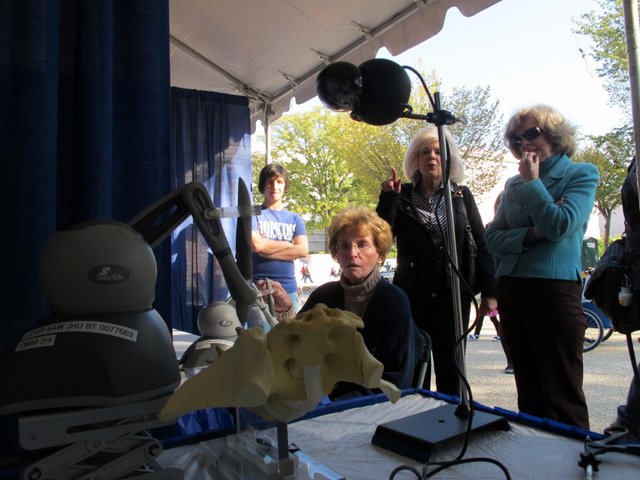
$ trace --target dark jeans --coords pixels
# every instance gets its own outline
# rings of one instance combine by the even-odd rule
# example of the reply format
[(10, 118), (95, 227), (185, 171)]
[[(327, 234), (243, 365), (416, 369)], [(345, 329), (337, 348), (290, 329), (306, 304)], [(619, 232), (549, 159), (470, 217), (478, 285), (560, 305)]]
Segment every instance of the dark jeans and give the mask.
[(499, 277), (497, 291), (503, 338), (511, 357), (518, 394), (518, 407), (521, 412), (588, 429), (589, 425), (588, 411), (583, 390), (583, 344), (586, 324), (581, 301), (581, 286), (577, 281)]

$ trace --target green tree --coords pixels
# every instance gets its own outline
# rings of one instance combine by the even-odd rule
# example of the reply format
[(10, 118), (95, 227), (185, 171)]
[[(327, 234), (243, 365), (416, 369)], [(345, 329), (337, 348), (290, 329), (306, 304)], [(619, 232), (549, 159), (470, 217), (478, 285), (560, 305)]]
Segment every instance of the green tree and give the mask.
[(615, 209), (621, 205), (621, 198), (620, 189), (627, 174), (627, 165), (631, 155), (626, 139), (628, 135), (628, 127), (623, 127), (605, 135), (588, 137), (589, 145), (574, 155), (573, 160), (582, 163), (591, 163), (597, 166), (600, 173), (600, 180), (596, 191), (595, 206), (604, 219), (603, 247), (605, 250), (609, 243), (611, 230), (610, 225), (612, 215)]
[(577, 22), (576, 32), (591, 38), (593, 45), (591, 53), (582, 51), (583, 55), (591, 54), (598, 64), (597, 74), (605, 80), (605, 86), (612, 104), (620, 107), (626, 115), (625, 123), (631, 123), (630, 86), (622, 0), (598, 0), (601, 11), (591, 11), (582, 15), (581, 20)]
[[(351, 120), (348, 114), (341, 114), (345, 122), (343, 130), (343, 155), (358, 178), (366, 195), (366, 203), (375, 206), (380, 192), (380, 183), (389, 177), (391, 168), (395, 168), (399, 176), (403, 176), (402, 164), (405, 153), (410, 142), (416, 132), (428, 124), (420, 120), (402, 118), (388, 125), (382, 126), (375, 126)], [(414, 77), (412, 81), (412, 92), (409, 103), (413, 108), (412, 112), (424, 115), (430, 111), (430, 104), (420, 82)], [(433, 73), (424, 80), (433, 87), (439, 85), (439, 81)]]
[(273, 161), (286, 165), (289, 174), (290, 186), (287, 198), (287, 208), (300, 214), (305, 220), (307, 228), (310, 232), (328, 228), (332, 218), (337, 212), (351, 203), (362, 203), (363, 193), (358, 181), (341, 154), (343, 118), (336, 114), (328, 113), (320, 107), (306, 113), (285, 115), (272, 125)]
[(504, 120), (502, 115), (497, 113), (499, 109), (499, 100), (492, 102), (489, 87), (484, 88), (478, 87), (471, 89), (460, 87), (454, 89), (450, 98), (446, 99), (447, 103), (451, 105), (452, 111), (457, 117), (464, 116), (467, 123), (456, 123), (451, 129), (458, 144), (465, 167), (465, 184), (470, 187), (474, 195), (481, 195), (491, 190), (499, 180), (506, 166), (502, 161), (506, 151), (503, 139)]
[(596, 207), (605, 219), (604, 248), (610, 243), (610, 221), (613, 210), (621, 204), (620, 190), (626, 174), (627, 165), (633, 155), (634, 143), (627, 51), (622, 0), (598, 0), (600, 11), (591, 11), (583, 15), (578, 23), (575, 32), (590, 37), (593, 46), (590, 52), (581, 51), (583, 55), (589, 54), (598, 62), (597, 74), (604, 79), (611, 104), (620, 107), (623, 113), (620, 126), (611, 132), (601, 136), (592, 136), (587, 138), (587, 147), (574, 156), (574, 160), (596, 164), (600, 172), (600, 181), (596, 195)]
[[(490, 87), (485, 88), (477, 87), (473, 89), (459, 87), (454, 88), (450, 96), (441, 95), (441, 107), (457, 116), (466, 118), (466, 124), (457, 123), (450, 128), (459, 147), (461, 156), (465, 166), (465, 182), (477, 196), (492, 189), (500, 178), (500, 174), (506, 167), (502, 162), (506, 150), (502, 142), (503, 116), (498, 114), (499, 101), (491, 102)], [(352, 121), (344, 127), (344, 155), (361, 182), (370, 202), (377, 202), (381, 181), (389, 177), (391, 166), (397, 169), (399, 175), (403, 176), (402, 166), (404, 155), (411, 140), (418, 131), (428, 125), (425, 121), (403, 118), (391, 124), (384, 126), (373, 126)], [(420, 80), (415, 76), (412, 80), (412, 93), (409, 103), (413, 108), (412, 113), (425, 115), (434, 110)], [(428, 76), (419, 70), (420, 66), (415, 70), (421, 75), (432, 94), (440, 88), (441, 82), (432, 71)]]
[[(458, 122), (449, 127), (458, 145), (465, 168), (465, 183), (478, 196), (490, 190), (495, 186), (506, 166), (503, 161), (506, 151), (502, 137), (504, 126), (503, 114), (499, 114), (499, 100), (492, 101), (490, 87), (483, 88), (479, 86), (474, 88), (454, 87), (450, 94), (441, 90), (442, 82), (433, 71), (427, 75), (422, 69), (420, 61), (416, 70), (423, 78), (432, 96), (439, 91), (441, 95), (441, 108), (454, 114), (458, 118), (465, 118), (464, 123)], [(416, 113), (426, 114), (434, 109), (422, 84), (417, 78), (413, 82), (411, 102)], [(407, 144), (415, 133), (425, 125), (411, 120), (404, 120), (401, 125), (405, 125)]]
[[(404, 155), (411, 140), (417, 131), (427, 125), (425, 121), (410, 119), (401, 119), (389, 125), (378, 127), (351, 120), (349, 114), (333, 112), (318, 106), (310, 112), (285, 115), (272, 124), (272, 161), (286, 164), (292, 182), (286, 199), (288, 208), (302, 215), (310, 232), (327, 228), (333, 215), (350, 203), (364, 204), (374, 208), (377, 204), (381, 182), (390, 176), (390, 168), (395, 167), (401, 176)], [(472, 182), (473, 193), (481, 194), (492, 188), (500, 177), (499, 172), (504, 168), (500, 162), (505, 150), (501, 141), (502, 117), (498, 115), (498, 102), (491, 102), (489, 88), (468, 89), (461, 87), (453, 90), (449, 99), (443, 98), (443, 108), (456, 114), (467, 116), (467, 125), (457, 124), (451, 128), (457, 140), (467, 173)], [(410, 103), (414, 108), (414, 113), (427, 114), (432, 108), (421, 83), (414, 78)], [(264, 164), (264, 154), (259, 153), (254, 155), (254, 184), (257, 184), (257, 174)], [(426, 78), (432, 92), (439, 88), (440, 82), (433, 73)]]
[[(265, 160), (265, 151), (253, 151), (252, 154), (252, 189), (253, 199), (254, 203), (262, 203), (262, 195), (258, 189), (259, 175), (263, 167), (266, 165)], [(285, 196), (285, 202), (288, 200)], [(264, 138), (262, 138), (263, 142), (264, 144)]]
[(355, 173), (363, 192), (362, 203), (375, 208), (380, 191), (380, 183), (390, 176), (390, 171), (393, 166), (402, 175), (402, 160), (410, 138), (406, 139), (406, 133), (402, 127), (401, 120), (386, 126), (375, 126), (353, 121), (347, 114), (339, 114), (343, 122), (341, 152), (351, 171)]

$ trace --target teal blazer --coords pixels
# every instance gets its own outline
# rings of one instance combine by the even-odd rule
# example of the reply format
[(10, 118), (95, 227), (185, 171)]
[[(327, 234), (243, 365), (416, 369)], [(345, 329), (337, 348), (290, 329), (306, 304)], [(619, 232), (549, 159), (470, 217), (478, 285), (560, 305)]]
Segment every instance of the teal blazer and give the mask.
[[(488, 250), (501, 258), (496, 276), (574, 280), (582, 282), (581, 253), (582, 242), (594, 205), (596, 188), (599, 180), (599, 172), (595, 165), (583, 163), (573, 163), (565, 154), (557, 154), (540, 164), (539, 178), (525, 184), (518, 174), (507, 181), (501, 202), (494, 218), (486, 230), (485, 240)], [(533, 232), (535, 225), (545, 238), (538, 239)], [(556, 204), (564, 197), (561, 205)]]

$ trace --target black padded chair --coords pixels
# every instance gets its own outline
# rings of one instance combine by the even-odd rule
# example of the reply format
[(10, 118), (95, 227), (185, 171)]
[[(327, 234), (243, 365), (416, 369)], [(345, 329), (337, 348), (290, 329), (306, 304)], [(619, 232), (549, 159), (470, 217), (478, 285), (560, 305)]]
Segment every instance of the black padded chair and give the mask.
[(414, 378), (414, 388), (423, 388), (424, 381), (427, 373), (431, 357), (432, 343), (430, 336), (426, 331), (419, 329), (419, 332), (423, 340), (419, 357), (418, 363), (415, 369)]

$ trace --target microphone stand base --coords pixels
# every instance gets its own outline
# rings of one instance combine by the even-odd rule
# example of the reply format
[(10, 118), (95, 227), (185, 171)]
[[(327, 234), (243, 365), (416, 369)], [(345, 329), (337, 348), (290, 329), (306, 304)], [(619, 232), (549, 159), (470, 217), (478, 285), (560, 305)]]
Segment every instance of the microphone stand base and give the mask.
[(460, 415), (459, 406), (454, 404), (449, 404), (383, 424), (377, 427), (372, 440), (373, 444), (414, 460), (424, 463), (428, 462), (433, 448), (448, 441), (463, 438), (468, 429), (468, 422), (472, 420), (471, 432), (493, 430), (509, 431), (510, 427), (506, 418), (485, 412), (473, 411), (473, 418), (469, 420), (469, 415)]

